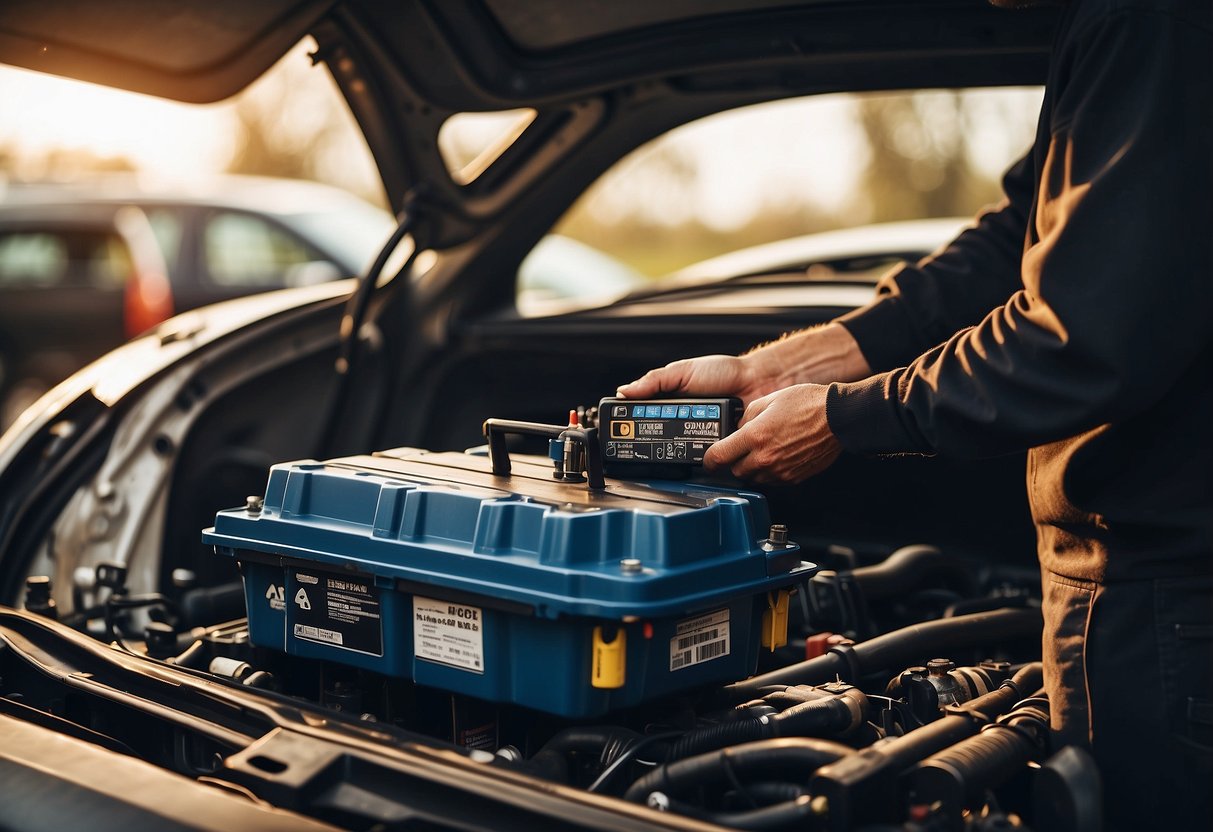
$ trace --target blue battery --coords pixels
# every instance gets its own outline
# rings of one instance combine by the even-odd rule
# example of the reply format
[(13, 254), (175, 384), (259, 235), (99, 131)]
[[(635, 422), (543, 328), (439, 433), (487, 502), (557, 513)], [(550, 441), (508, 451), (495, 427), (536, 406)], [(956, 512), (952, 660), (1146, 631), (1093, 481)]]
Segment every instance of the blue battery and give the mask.
[(492, 701), (510, 703), (570, 718), (590, 717), (686, 689), (745, 678), (755, 671), (760, 652), (782, 643), (789, 589), (816, 571), (794, 544), (771, 545), (766, 500), (753, 491), (675, 482), (608, 481), (602, 492), (554, 480), (546, 457), (515, 457), (510, 476), (495, 476), (485, 456), (400, 449), (369, 456), (278, 464), (271, 469), (262, 508), (222, 510), (202, 540), (242, 566), (252, 643), (300, 656), (333, 661)]

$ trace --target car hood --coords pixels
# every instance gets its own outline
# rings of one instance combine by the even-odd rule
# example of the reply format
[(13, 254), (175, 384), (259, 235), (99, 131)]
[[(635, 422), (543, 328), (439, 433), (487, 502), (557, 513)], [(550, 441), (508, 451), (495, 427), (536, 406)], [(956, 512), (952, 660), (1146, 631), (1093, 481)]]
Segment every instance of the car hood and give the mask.
[[(609, 133), (610, 121), (634, 117), (638, 106), (653, 114), (627, 128), (631, 136), (655, 135), (668, 127), (662, 117), (684, 119), (720, 108), (790, 95), (832, 91), (940, 86), (1040, 83), (1044, 74), (1056, 9), (998, 10), (976, 0), (936, 0), (912, 4), (866, 0), (795, 2), (788, 0), (584, 0), (417, 0), (393, 4), (362, 0), (187, 0), (167, 5), (153, 0), (65, 1), (7, 0), (0, 8), (0, 62), (189, 102), (217, 101), (242, 89), (309, 33), (317, 42), (314, 61), (327, 63), (367, 137), (393, 206), (404, 206), (409, 192), (426, 202), (432, 242), (439, 246), (460, 243), (544, 178), (554, 177), (572, 147)], [(453, 182), (436, 144), (438, 129), (455, 112), (534, 108), (538, 115), (512, 149), (470, 184)]]

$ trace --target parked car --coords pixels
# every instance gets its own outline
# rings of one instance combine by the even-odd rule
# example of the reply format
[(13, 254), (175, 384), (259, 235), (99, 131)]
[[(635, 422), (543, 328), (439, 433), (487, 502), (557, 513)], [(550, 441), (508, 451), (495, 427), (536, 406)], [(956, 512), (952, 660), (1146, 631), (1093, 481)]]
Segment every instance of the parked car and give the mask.
[[(587, 308), (524, 316), (515, 302), (519, 266), (576, 197), (608, 167), (647, 139), (697, 118), (759, 101), (837, 91), (1040, 83), (1056, 11), (1045, 7), (1006, 14), (974, 2), (781, 4), (619, 2), (571, 7), (553, 0), (251, 3), (182, 2), (173, 15), (147, 15), (146, 3), (121, 0), (69, 14), (23, 3), (0, 10), (0, 60), (197, 102), (233, 94), (309, 32), (365, 133), (402, 223), (376, 265), (400, 248), (404, 265), (351, 282), (305, 285), (179, 314), (62, 382), (0, 438), (0, 816), (3, 828), (404, 829), (1025, 828), (1094, 828), (1098, 783), (1089, 758), (1074, 749), (1045, 749), (1040, 687), (1038, 582), (1019, 457), (972, 465), (921, 459), (846, 460), (802, 487), (757, 493), (738, 483), (614, 477), (598, 482), (594, 434), (564, 417), (649, 368), (686, 355), (737, 351), (866, 303), (871, 284), (811, 274), (800, 256), (718, 272)], [(452, 113), (533, 107), (530, 125), (472, 180), (453, 181), (435, 148), (438, 129)], [(699, 423), (727, 418), (729, 402), (652, 404)], [(518, 452), (510, 431), (541, 435), (538, 457)], [(909, 770), (934, 752), (952, 754), (925, 776)], [(461, 451), (482, 444), (488, 417), (491, 453)]]
[(393, 224), (389, 214), (343, 191), (313, 183), (234, 176), (220, 177), (184, 192), (144, 189), (135, 177), (115, 175), (77, 184), (9, 185), (0, 204), (0, 428), (58, 381), (128, 339), (180, 312), (211, 303), (279, 288), (311, 284), (354, 276), (367, 268)]

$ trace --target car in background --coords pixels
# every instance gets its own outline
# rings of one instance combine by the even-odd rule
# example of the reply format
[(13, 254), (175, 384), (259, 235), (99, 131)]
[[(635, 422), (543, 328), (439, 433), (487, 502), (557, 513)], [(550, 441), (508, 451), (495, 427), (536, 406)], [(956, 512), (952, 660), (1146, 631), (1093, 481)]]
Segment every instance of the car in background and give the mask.
[(55, 383), (109, 350), (179, 312), (245, 295), (351, 277), (364, 271), (393, 226), (390, 214), (345, 191), (315, 183), (228, 175), (198, 185), (175, 188), (142, 186), (137, 178), (118, 175), (72, 184), (11, 185), (0, 192), (0, 429)]

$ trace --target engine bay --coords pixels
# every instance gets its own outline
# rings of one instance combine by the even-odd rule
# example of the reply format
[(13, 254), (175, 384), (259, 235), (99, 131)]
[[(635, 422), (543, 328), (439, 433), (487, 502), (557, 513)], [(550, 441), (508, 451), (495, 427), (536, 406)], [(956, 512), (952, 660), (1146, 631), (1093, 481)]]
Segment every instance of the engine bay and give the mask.
[[(460, 454), (402, 448), (370, 455), (274, 464), (264, 493), (219, 513), (203, 537), (215, 555), (239, 564), (241, 584), (207, 587), (175, 572), (178, 595), (128, 592), (125, 566), (106, 564), (61, 617), (45, 576), (27, 581), (25, 612), (4, 615), (8, 650), (0, 651), (3, 708), (70, 725), (84, 739), (195, 779), (234, 784), (253, 796), (348, 829), (413, 828), (398, 815), (410, 792), (375, 755), (422, 743), (509, 777), (633, 805), (627, 817), (662, 828), (687, 822), (737, 829), (911, 830), (1098, 829), (1097, 773), (1085, 751), (1051, 747), (1040, 657), (1039, 576), (1032, 570), (988, 563), (929, 545), (855, 548), (798, 542), (755, 490), (702, 477), (657, 479), (666, 456), (628, 448), (641, 465), (627, 466), (598, 439), (596, 413), (582, 410), (567, 426), (488, 420), (485, 447)], [(302, 773), (286, 729), (293, 723), (335, 731), (343, 753)], [(197, 686), (247, 703), (227, 735), (198, 720)], [(606, 430), (615, 443), (658, 433), (621, 409)], [(141, 706), (112, 692), (162, 684), (182, 677)], [(516, 452), (519, 436), (548, 445), (547, 455)], [(695, 419), (693, 404), (672, 405), (668, 419)], [(59, 647), (70, 653), (60, 674), (48, 669)], [(274, 718), (249, 716), (261, 701)], [(703, 405), (702, 424), (723, 418)]]

